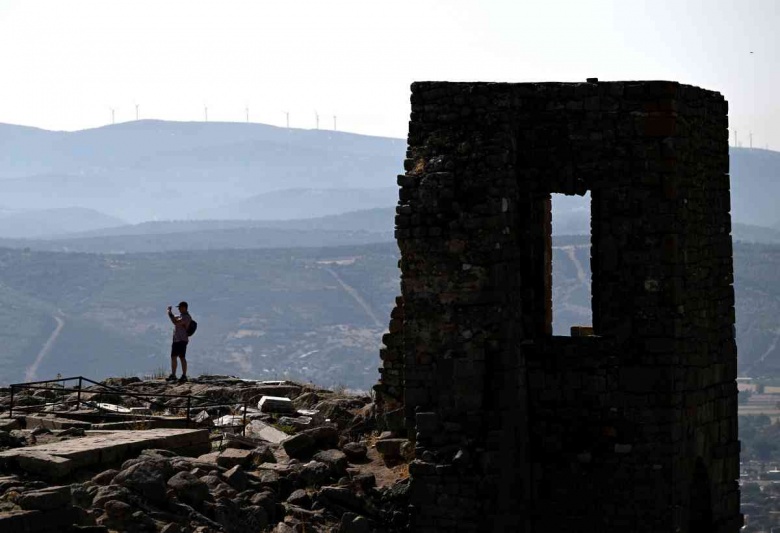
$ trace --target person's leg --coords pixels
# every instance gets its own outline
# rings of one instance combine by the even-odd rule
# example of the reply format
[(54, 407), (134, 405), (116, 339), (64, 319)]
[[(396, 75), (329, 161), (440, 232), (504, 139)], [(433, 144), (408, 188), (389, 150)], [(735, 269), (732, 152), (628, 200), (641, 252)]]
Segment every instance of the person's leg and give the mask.
[(187, 374), (187, 361), (186, 359), (187, 343), (180, 343), (180, 349), (179, 353), (182, 365), (182, 373), (179, 379), (179, 383), (188, 381)]
[(176, 344), (172, 343), (170, 356), (171, 360), (171, 374), (166, 378), (168, 381), (176, 379), (177, 363), (176, 348)]

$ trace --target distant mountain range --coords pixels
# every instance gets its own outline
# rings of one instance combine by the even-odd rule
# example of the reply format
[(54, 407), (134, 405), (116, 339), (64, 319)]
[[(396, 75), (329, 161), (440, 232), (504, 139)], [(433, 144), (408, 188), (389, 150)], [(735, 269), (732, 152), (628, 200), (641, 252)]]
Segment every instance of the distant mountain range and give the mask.
[[(18, 238), (46, 235), (53, 226), (60, 233), (116, 226), (116, 218), (133, 223), (158, 220), (212, 219), (283, 220), (320, 217), (358, 210), (394, 207), (397, 201), (396, 175), (402, 171), (406, 140), (321, 130), (290, 129), (260, 124), (142, 120), (75, 132), (55, 132), (0, 123), (0, 217), (31, 210), (43, 210), (32, 216), (42, 230), (19, 223), (18, 232), (0, 219), (0, 236)], [(780, 229), (780, 213), (776, 213), (776, 198), (780, 197), (780, 153), (759, 149), (731, 148), (732, 214), (736, 223)], [(588, 200), (561, 196), (554, 231), (562, 234), (579, 232), (577, 228), (587, 227), (589, 216)], [(59, 208), (81, 208), (82, 225), (68, 223)]]
[(730, 168), (732, 217), (734, 222), (759, 226), (774, 227), (780, 229), (780, 211), (778, 207), (780, 195), (780, 152), (759, 149), (731, 148), (730, 153)]
[(0, 211), (0, 238), (21, 238), (36, 239), (61, 234), (90, 230), (96, 228), (107, 228), (127, 225), (127, 221), (113, 217), (92, 209), (73, 207), (65, 207), (61, 208)]
[(219, 207), (207, 209), (194, 213), (193, 219), (222, 219), (277, 220), (302, 219), (340, 214), (358, 209), (387, 208), (396, 204), (398, 200), (398, 187), (386, 187), (367, 189), (350, 188), (334, 189), (288, 189), (256, 195), (246, 199)]
[[(68, 207), (88, 208), (133, 222), (195, 218), (197, 213), (248, 200), (257, 195), (287, 189), (386, 189), (395, 186), (394, 176), (401, 171), (406, 146), (403, 140), (330, 131), (289, 129), (259, 124), (227, 123), (193, 123), (144, 120), (74, 132), (54, 132), (10, 125), (0, 125), (0, 196), (4, 206), (16, 209), (44, 209)], [(264, 217), (261, 202), (253, 218), (281, 218), (277, 216)], [(331, 210), (310, 212), (312, 217), (335, 213)], [(351, 206), (351, 210), (378, 205)]]

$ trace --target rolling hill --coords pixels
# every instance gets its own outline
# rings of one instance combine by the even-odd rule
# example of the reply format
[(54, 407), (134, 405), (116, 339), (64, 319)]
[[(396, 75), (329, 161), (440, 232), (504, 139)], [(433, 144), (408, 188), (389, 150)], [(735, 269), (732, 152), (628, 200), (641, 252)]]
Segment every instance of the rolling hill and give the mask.
[(190, 250), (244, 249), (251, 248), (342, 246), (393, 241), (394, 210), (385, 208), (352, 212), (318, 218), (275, 221), (231, 220), (213, 221), (204, 220), (160, 222), (149, 222), (133, 225), (125, 225), (96, 230), (55, 235), (46, 238), (28, 239), (16, 239), (0, 238), (0, 247), (17, 248), (41, 251), (108, 253), (160, 252)]
[[(60, 374), (83, 374), (98, 378), (113, 375), (148, 373), (167, 366), (170, 328), (164, 308), (185, 298), (200, 325), (189, 355), (194, 373), (213, 372), (239, 374), (246, 378), (275, 379), (286, 377), (367, 390), (376, 380), (380, 339), (387, 326), (394, 299), (399, 292), (398, 249), (394, 242), (358, 246), (174, 252), (115, 255), (58, 253), (0, 249), (0, 383), (21, 381), (60, 320), (65, 323), (52, 349), (37, 366), (37, 377), (51, 377)], [(780, 311), (780, 246), (737, 243), (734, 248), (739, 372), (753, 376), (777, 376), (780, 372), (780, 333), (775, 318)], [(566, 334), (571, 326), (590, 324), (589, 251), (586, 236), (556, 237), (553, 252), (554, 334)], [(578, 267), (585, 271), (585, 279), (578, 278)]]

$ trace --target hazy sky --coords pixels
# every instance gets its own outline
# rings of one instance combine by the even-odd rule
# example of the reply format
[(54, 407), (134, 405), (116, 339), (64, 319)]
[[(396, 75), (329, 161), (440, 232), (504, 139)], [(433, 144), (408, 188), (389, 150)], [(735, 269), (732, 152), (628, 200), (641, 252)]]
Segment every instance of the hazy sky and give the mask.
[(251, 121), (283, 125), (288, 110), (292, 127), (313, 128), (319, 111), (321, 128), (332, 128), (335, 113), (340, 130), (405, 137), (409, 111), (409, 84), (416, 80), (546, 81), (581, 81), (590, 76), (604, 80), (671, 79), (722, 92), (730, 102), (730, 124), (746, 147), (750, 130), (756, 146), (780, 149), (780, 36), (780, 11), (777, 0), (316, 0), (0, 0), (0, 121), (68, 131), (111, 123), (111, 108), (115, 108), (117, 122), (135, 119), (135, 103), (140, 105), (140, 117), (174, 120), (203, 120), (205, 105), (211, 121), (244, 121), (248, 105)]

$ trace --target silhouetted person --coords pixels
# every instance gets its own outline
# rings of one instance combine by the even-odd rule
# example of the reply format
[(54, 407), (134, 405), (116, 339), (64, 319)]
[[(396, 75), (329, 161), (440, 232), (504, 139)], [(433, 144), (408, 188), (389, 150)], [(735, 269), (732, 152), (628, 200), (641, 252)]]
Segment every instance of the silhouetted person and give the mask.
[(167, 309), (168, 317), (174, 325), (173, 339), (171, 350), (171, 375), (165, 380), (170, 381), (176, 381), (177, 363), (177, 358), (181, 360), (182, 370), (182, 374), (178, 381), (180, 383), (187, 382), (187, 369), (186, 352), (189, 338), (188, 331), (192, 319), (188, 311), (188, 306), (187, 302), (183, 301), (178, 304), (179, 316), (174, 316), (171, 305)]

